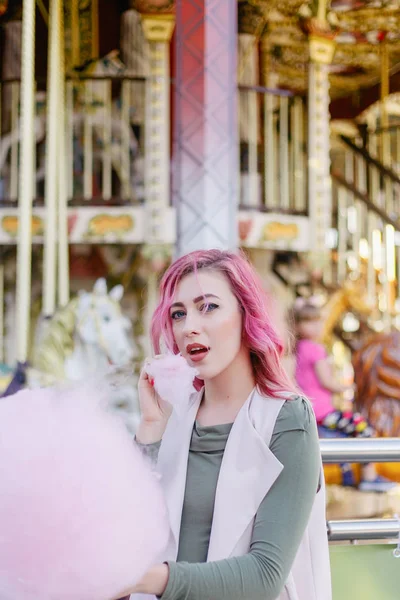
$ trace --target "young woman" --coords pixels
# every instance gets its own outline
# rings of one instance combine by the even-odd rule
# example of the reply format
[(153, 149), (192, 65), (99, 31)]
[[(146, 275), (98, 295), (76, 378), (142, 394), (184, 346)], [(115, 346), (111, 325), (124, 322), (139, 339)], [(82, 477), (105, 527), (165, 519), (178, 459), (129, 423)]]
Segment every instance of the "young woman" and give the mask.
[(179, 259), (166, 272), (161, 283), (161, 298), (152, 321), (152, 339), (155, 352), (159, 353), (162, 340), (175, 354), (179, 352), (198, 370), (197, 391), (188, 401), (186, 414), (178, 416), (155, 392), (144, 368), (139, 385), (142, 420), (135, 439), (145, 453), (154, 457), (164, 489), (170, 517), (171, 535), (164, 563), (153, 567), (131, 593), (152, 595), (168, 600), (330, 600), (331, 590), (325, 515), (325, 500), (316, 423), (310, 403), (296, 392), (285, 373), (281, 361), (283, 348), (271, 322), (267, 300), (257, 275), (244, 257), (224, 250), (196, 251)]

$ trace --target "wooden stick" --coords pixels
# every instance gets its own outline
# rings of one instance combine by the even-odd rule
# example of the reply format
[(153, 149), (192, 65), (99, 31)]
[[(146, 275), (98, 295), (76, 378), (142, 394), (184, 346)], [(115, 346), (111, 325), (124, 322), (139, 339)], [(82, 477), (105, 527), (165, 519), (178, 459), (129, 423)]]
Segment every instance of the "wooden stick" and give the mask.
[(104, 122), (103, 129), (103, 154), (102, 177), (102, 197), (107, 200), (112, 197), (112, 150), (111, 146), (112, 136), (111, 122), (112, 118), (111, 82), (111, 81), (106, 79), (103, 83)]
[(280, 189), (280, 205), (284, 208), (289, 208), (289, 156), (288, 139), (289, 133), (288, 129), (289, 119), (289, 106), (287, 97), (280, 97), (279, 118), (279, 167)]
[(92, 181), (93, 183), (93, 151), (92, 128), (92, 112), (93, 108), (92, 103), (93, 96), (92, 94), (93, 88), (91, 80), (87, 80), (83, 84), (85, 102), (84, 103), (84, 187), (84, 196), (85, 200), (91, 200), (93, 196)]
[(131, 199), (130, 172), (130, 164), (131, 160), (130, 151), (130, 93), (131, 89), (129, 81), (123, 81), (121, 91), (121, 110), (120, 119), (121, 137), (120, 141), (121, 159), (121, 173), (122, 199)]
[(248, 191), (247, 204), (251, 206), (258, 206), (259, 202), (258, 183), (258, 121), (257, 98), (257, 92), (249, 91), (245, 93), (247, 97), (248, 127)]
[(265, 189), (265, 207), (272, 208), (276, 206), (276, 191), (275, 168), (275, 146), (274, 123), (274, 97), (267, 93), (264, 97), (264, 167), (265, 171), (264, 175)]

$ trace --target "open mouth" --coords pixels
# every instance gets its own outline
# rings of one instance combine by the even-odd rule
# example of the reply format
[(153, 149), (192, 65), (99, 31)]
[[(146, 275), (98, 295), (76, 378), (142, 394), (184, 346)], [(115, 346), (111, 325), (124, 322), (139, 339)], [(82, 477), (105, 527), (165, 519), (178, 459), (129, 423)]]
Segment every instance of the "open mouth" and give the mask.
[(186, 349), (188, 355), (192, 361), (197, 362), (198, 362), (204, 358), (208, 353), (210, 349), (209, 347), (199, 344), (189, 344)]

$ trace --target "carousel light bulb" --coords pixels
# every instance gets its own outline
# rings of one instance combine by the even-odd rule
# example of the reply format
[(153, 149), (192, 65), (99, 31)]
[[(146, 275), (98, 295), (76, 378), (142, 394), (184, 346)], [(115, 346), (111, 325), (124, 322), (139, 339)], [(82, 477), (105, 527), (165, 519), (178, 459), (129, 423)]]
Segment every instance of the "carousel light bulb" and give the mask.
[(347, 262), (348, 268), (352, 271), (353, 271), (357, 270), (358, 266), (358, 262), (357, 257), (353, 254), (349, 254), (347, 258)]
[(337, 248), (338, 242), (338, 233), (337, 229), (331, 228), (326, 231), (325, 235), (325, 239), (326, 247), (331, 250)]
[(371, 323), (371, 327), (378, 333), (383, 331), (385, 326), (383, 321), (382, 320), (378, 320), (376, 321)]
[(373, 265), (376, 270), (380, 270), (382, 267), (382, 239), (381, 232), (375, 228), (372, 233), (372, 255)]
[(354, 234), (357, 232), (357, 211), (355, 206), (350, 206), (347, 210), (347, 228), (349, 232), (349, 233)]
[(368, 241), (366, 238), (361, 238), (359, 242), (359, 255), (361, 259), (367, 260), (369, 257), (370, 253)]
[(360, 324), (359, 320), (357, 319), (353, 313), (347, 313), (343, 319), (342, 324), (343, 329), (345, 332), (352, 333), (353, 333), (359, 330)]
[(386, 225), (385, 230), (385, 239), (386, 261), (386, 267), (387, 277), (389, 282), (394, 282), (396, 279), (396, 267), (395, 244), (394, 234), (395, 232), (393, 225)]
[(388, 305), (388, 301), (387, 297), (385, 293), (380, 293), (378, 299), (378, 306), (380, 311), (384, 313), (387, 309)]

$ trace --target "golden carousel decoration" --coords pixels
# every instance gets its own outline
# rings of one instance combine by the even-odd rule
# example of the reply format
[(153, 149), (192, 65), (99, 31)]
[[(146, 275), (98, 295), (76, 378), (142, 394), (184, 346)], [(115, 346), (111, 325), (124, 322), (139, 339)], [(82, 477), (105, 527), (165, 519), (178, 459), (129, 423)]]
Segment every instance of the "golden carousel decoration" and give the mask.
[(263, 63), (267, 62), (269, 70), (274, 72), (278, 78), (278, 86), (306, 94), (308, 83), (307, 75), (310, 58), (310, 44), (316, 29), (319, 33), (334, 39), (335, 51), (329, 70), (331, 98), (348, 95), (352, 92), (379, 82), (381, 73), (381, 50), (383, 42), (387, 48), (389, 59), (389, 69), (393, 68), (400, 60), (400, 3), (394, 2), (372, 3), (366, 0), (357, 3), (353, 0), (334, 0), (329, 4), (294, 0), (287, 2), (280, 2), (276, 0), (239, 0), (239, 27), (241, 32), (254, 34), (262, 46)]

